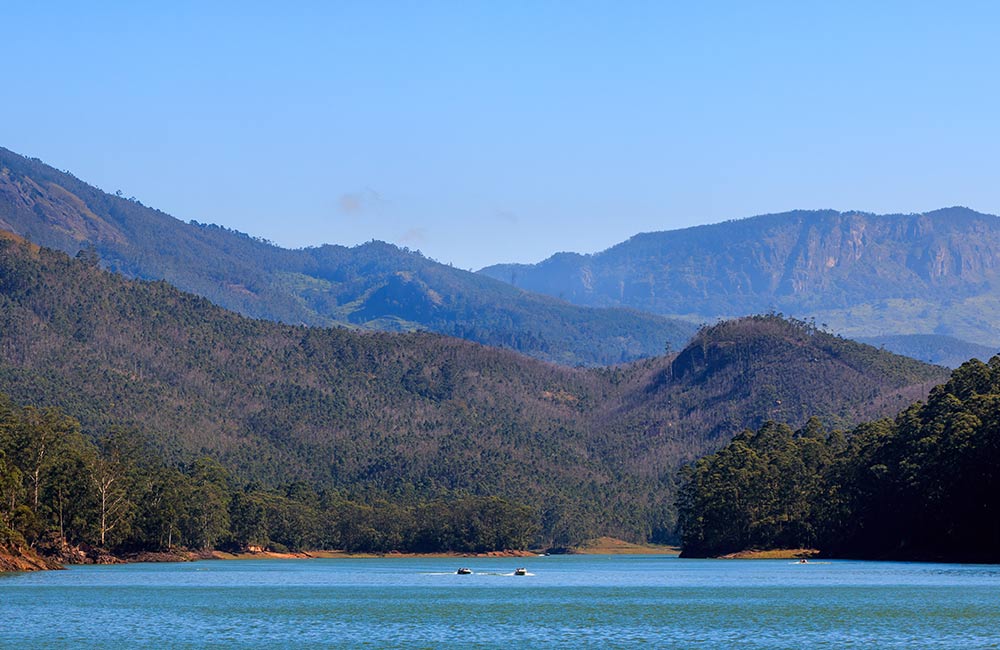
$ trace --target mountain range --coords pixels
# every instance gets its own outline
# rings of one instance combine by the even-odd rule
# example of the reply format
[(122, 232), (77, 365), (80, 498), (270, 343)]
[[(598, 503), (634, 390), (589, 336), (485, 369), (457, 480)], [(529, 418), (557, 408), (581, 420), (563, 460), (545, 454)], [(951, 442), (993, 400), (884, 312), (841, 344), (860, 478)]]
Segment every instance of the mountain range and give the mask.
[(68, 173), (0, 148), (0, 227), (39, 244), (73, 254), (97, 255), (104, 267), (134, 278), (164, 280), (245, 315), (287, 323), (387, 331), (431, 331), (508, 349), (565, 365), (608, 365), (653, 356), (684, 345), (699, 324), (756, 313), (780, 313), (822, 325), (825, 329), (930, 362), (954, 367), (970, 357), (987, 358), (1000, 347), (1000, 294), (998, 290), (1000, 218), (957, 207), (920, 214), (875, 215), (861, 212), (795, 211), (666, 232), (643, 233), (597, 254), (560, 253), (536, 265), (505, 264), (488, 267), (475, 274), (438, 263), (412, 251), (377, 241), (351, 248), (333, 245), (290, 250), (224, 227), (182, 221), (130, 199), (100, 191)]
[[(597, 307), (625, 306), (655, 314), (678, 316), (705, 322), (753, 313), (777, 312), (816, 322), (847, 337), (867, 337), (887, 347), (955, 363), (982, 352), (982, 345), (995, 352), (1000, 346), (1000, 218), (957, 207), (920, 214), (877, 215), (858, 212), (796, 211), (671, 231), (639, 234), (602, 252), (589, 255), (562, 252), (538, 264), (504, 264), (484, 268), (479, 273), (528, 290), (559, 297), (575, 304)], [(932, 336), (950, 337), (933, 342)]]
[(674, 479), (679, 465), (723, 444), (737, 431), (776, 418), (799, 426), (812, 415), (839, 426), (895, 413), (947, 376), (946, 370), (828, 334), (809, 324), (763, 315), (704, 327), (677, 353), (608, 368), (569, 368), (449, 337), (419, 332), (395, 334), (290, 325), (243, 317), (162, 282), (133, 280), (101, 269), (93, 256), (75, 259), (7, 233), (0, 240), (0, 391), (19, 404), (61, 407), (95, 437), (115, 426), (139, 430), (165, 460), (179, 462), (207, 455), (218, 459), (244, 481), (276, 485), (299, 481), (365, 498), (430, 498), (443, 493), (497, 495), (533, 506), (551, 540), (577, 540), (603, 533), (635, 539), (667, 539), (673, 530)]
[(692, 323), (622, 308), (582, 308), (558, 299), (517, 289), (503, 282), (436, 262), (414, 252), (377, 241), (352, 248), (328, 245), (291, 251), (239, 232), (212, 225), (186, 223), (134, 200), (103, 192), (60, 170), (0, 148), (0, 227), (37, 243), (75, 255), (81, 251), (98, 256), (105, 267), (133, 278), (163, 280), (245, 315), (287, 323), (388, 331), (428, 330), (517, 351), (531, 356), (568, 365), (605, 365), (651, 356), (684, 343), (697, 329)]

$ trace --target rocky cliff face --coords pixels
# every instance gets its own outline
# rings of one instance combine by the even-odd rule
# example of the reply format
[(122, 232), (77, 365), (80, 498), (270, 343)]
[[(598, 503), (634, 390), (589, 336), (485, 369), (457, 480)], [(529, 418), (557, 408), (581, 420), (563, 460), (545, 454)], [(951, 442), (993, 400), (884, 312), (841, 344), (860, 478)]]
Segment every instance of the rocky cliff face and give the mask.
[[(971, 303), (979, 296), (990, 296), (997, 285), (1000, 254), (1000, 218), (957, 207), (916, 215), (879, 215), (825, 211), (797, 211), (675, 231), (642, 234), (595, 255), (560, 254), (537, 265), (499, 265), (480, 272), (526, 289), (557, 295), (582, 305), (621, 305), (662, 314), (685, 314), (707, 319), (774, 310), (802, 317), (827, 317), (849, 334), (958, 334), (962, 330), (976, 330), (969, 339), (985, 343), (1000, 341), (1000, 333), (968, 321), (996, 319), (998, 315)], [(889, 301), (913, 301), (899, 313), (906, 313), (907, 327), (897, 330)]]
[(6, 206), (4, 214), (0, 214), (0, 229), (14, 231), (16, 224), (35, 221), (49, 231), (49, 240), (63, 242), (105, 241), (122, 244), (126, 239), (118, 229), (91, 211), (81, 198), (56, 183), (36, 180), (13, 173), (9, 168), (0, 167), (0, 203)]

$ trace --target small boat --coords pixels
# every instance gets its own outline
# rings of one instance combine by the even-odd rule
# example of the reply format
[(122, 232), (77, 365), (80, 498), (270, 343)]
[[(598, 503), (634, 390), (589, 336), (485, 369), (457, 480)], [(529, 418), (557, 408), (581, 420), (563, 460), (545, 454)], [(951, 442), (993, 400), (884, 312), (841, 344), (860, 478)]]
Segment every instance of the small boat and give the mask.
[(520, 567), (522, 568), (516, 568), (514, 572), (515, 577), (516, 576), (526, 576), (527, 572), (526, 568)]
[(455, 572), (459, 575), (469, 575), (473, 573), (473, 571), (469, 568), (465, 567), (461, 567)]

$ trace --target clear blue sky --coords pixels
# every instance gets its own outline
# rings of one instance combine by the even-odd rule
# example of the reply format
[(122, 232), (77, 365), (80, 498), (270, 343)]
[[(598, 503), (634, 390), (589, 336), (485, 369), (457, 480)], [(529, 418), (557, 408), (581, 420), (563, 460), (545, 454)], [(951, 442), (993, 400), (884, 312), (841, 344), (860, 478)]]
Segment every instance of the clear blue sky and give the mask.
[(50, 163), (108, 191), (119, 190), (185, 220), (219, 223), (292, 247), (382, 239), (417, 249), (440, 261), (471, 269), (502, 261), (537, 261), (559, 250), (597, 252), (634, 234), (799, 208), (916, 212), (957, 204), (999, 214), (1000, 94), (1000, 2), (469, 2), (95, 2), (10, 2), (0, 5), (3, 45), (0, 91), (0, 145)]

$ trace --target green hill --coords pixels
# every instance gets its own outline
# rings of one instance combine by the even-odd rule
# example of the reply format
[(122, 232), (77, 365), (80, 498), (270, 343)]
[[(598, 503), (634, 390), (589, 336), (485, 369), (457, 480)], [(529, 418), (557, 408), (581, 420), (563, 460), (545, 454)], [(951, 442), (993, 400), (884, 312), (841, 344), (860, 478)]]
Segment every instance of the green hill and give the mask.
[(151, 440), (162, 458), (170, 462), (191, 462), (205, 453), (218, 459), (242, 480), (274, 486), (296, 481), (369, 499), (424, 499), (455, 492), (506, 498), (532, 507), (548, 540), (572, 541), (602, 533), (632, 539), (667, 538), (673, 531), (674, 473), (681, 462), (711, 450), (736, 431), (773, 415), (777, 407), (790, 418), (819, 411), (838, 423), (890, 412), (901, 395), (921, 397), (925, 382), (942, 378), (944, 370), (829, 336), (771, 316), (710, 327), (674, 359), (658, 358), (610, 369), (573, 369), (536, 361), (514, 353), (427, 333), (392, 334), (294, 326), (241, 317), (163, 283), (128, 280), (83, 261), (9, 237), (0, 241), (0, 390), (19, 404), (62, 407), (94, 439), (115, 426), (135, 427)]

